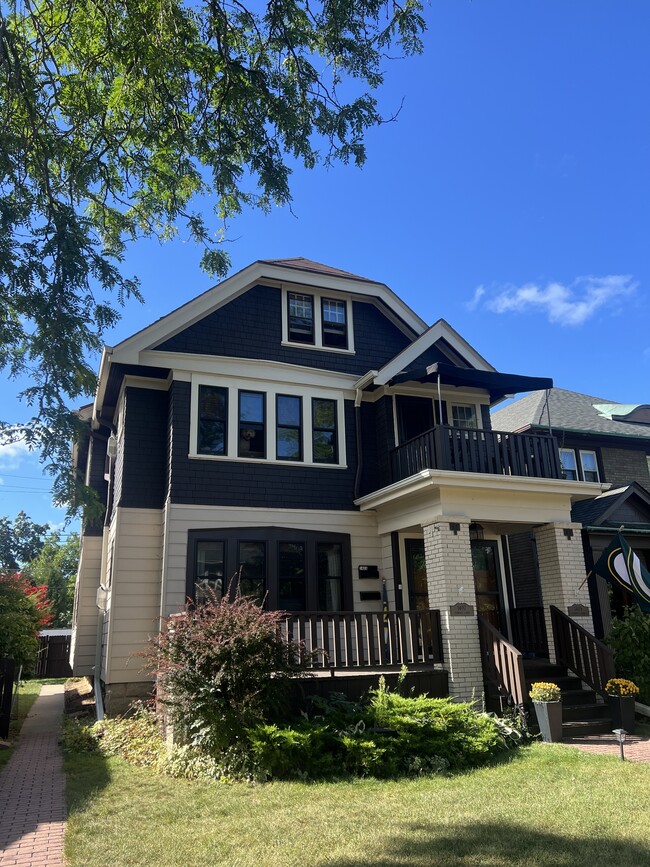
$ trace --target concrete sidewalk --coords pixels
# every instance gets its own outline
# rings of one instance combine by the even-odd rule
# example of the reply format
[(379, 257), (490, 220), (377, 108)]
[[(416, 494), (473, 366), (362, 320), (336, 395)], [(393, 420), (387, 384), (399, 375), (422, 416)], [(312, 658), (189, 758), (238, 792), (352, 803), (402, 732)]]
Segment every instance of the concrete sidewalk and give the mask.
[(59, 741), (64, 705), (64, 685), (44, 685), (22, 728), (17, 746), (10, 760), (0, 775), (0, 864), (4, 867), (63, 867), (63, 839), (66, 815), (65, 796), (65, 781)]

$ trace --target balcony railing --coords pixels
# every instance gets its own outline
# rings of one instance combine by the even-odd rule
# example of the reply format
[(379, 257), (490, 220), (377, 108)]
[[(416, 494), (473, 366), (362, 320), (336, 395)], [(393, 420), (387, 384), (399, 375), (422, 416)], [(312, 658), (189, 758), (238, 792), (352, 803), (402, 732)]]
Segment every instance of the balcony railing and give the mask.
[(303, 645), (309, 667), (316, 669), (354, 669), (395, 667), (403, 665), (414, 666), (429, 666), (443, 661), (439, 610), (420, 610), (377, 612), (305, 612), (287, 613), (281, 625), (281, 633), (289, 646), (293, 643)]
[(425, 469), (434, 469), (539, 478), (560, 479), (562, 475), (557, 442), (554, 436), (524, 434), (438, 425), (392, 450), (391, 457), (392, 482), (400, 481)]

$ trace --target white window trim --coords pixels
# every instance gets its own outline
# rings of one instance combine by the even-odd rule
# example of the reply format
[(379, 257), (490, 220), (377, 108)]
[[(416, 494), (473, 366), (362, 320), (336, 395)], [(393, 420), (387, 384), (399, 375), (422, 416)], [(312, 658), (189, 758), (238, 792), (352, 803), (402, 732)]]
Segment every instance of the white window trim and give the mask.
[[(482, 429), (482, 415), (480, 405), (472, 401), (464, 401), (456, 400), (454, 401), (449, 401), (447, 407), (448, 425), (452, 427), (457, 427), (470, 430), (478, 430)], [(474, 416), (476, 424), (476, 428), (464, 428), (464, 426), (454, 424), (453, 415), (453, 408), (456, 407), (469, 407), (467, 406), (474, 408)]]
[[(580, 461), (580, 465), (582, 473), (582, 480), (586, 481), (586, 472), (583, 460), (583, 454), (589, 454), (594, 456), (595, 471), (597, 476), (596, 482), (600, 484), (600, 473), (598, 463), (597, 454), (595, 450), (579, 449)], [(590, 473), (594, 470), (589, 470)]]
[[(188, 457), (192, 459), (214, 461), (233, 461), (258, 464), (277, 464), (289, 467), (313, 467), (337, 469), (347, 469), (345, 426), (345, 402), (342, 394), (320, 389), (308, 389), (283, 383), (251, 383), (220, 378), (193, 376), (191, 386), (190, 445)], [(208, 455), (199, 453), (197, 449), (198, 433), (199, 385), (218, 386), (228, 390), (227, 451), (226, 455)], [(266, 397), (266, 458), (248, 458), (238, 456), (239, 433), (238, 402), (238, 391), (253, 391), (264, 393)], [(302, 397), (302, 431), (303, 461), (277, 459), (276, 398), (277, 394)], [(312, 398), (335, 400), (337, 408), (338, 463), (315, 462), (313, 458)]]
[[(329, 292), (325, 290), (319, 290), (309, 287), (304, 289), (298, 286), (282, 286), (282, 338), (281, 345), (298, 348), (351, 355), (355, 354), (353, 320), (351, 299), (340, 295), (335, 292)], [(288, 296), (291, 294), (305, 294), (313, 297), (314, 311), (314, 343), (305, 343), (289, 340), (289, 301)], [(345, 349), (323, 345), (322, 339), (323, 335), (322, 326), (322, 299), (328, 299), (345, 302), (346, 308), (346, 325), (348, 341), (348, 348)]]

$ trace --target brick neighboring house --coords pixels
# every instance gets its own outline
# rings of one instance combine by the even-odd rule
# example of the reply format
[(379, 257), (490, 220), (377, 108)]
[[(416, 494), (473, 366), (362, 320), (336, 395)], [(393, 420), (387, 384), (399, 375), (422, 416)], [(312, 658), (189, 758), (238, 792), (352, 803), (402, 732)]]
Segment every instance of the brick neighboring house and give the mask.
[[(574, 503), (571, 518), (581, 525), (587, 572), (619, 529), (646, 566), (650, 568), (650, 404), (628, 405), (555, 387), (533, 392), (492, 413), (493, 424), (500, 429), (516, 432), (552, 432), (558, 442), (560, 459), (565, 478), (588, 480), (606, 484), (610, 489), (593, 499)], [(539, 592), (535, 569), (534, 541), (523, 535), (513, 543), (517, 553), (517, 566), (523, 579), (520, 583), (518, 601), (539, 605)], [(604, 579), (594, 576), (589, 581), (595, 632), (598, 637), (606, 636), (611, 626), (610, 590)], [(618, 588), (613, 593), (614, 612), (633, 600)]]
[(325, 650), (324, 664), (340, 669), (375, 670), (402, 664), (444, 673), (450, 694), (468, 700), (484, 688), (480, 629), (515, 638), (519, 575), (512, 565), (511, 540), (531, 532), (539, 539), (537, 568), (548, 633), (550, 604), (592, 630), (588, 593), (578, 588), (583, 574), (580, 526), (570, 517), (573, 504), (603, 491), (599, 481), (563, 478), (556, 440), (545, 431), (509, 435), (491, 430), (490, 407), (508, 394), (552, 387), (551, 380), (498, 372), (443, 319), (428, 326), (386, 285), (304, 259), (258, 261), (116, 346), (103, 351), (95, 401), (80, 412), (88, 424), (88, 439), (76, 448), (76, 463), (107, 507), (103, 525), (84, 524), (75, 599), (71, 660), (75, 674), (100, 673), (109, 713), (151, 688), (134, 655), (165, 617), (210, 589), (223, 594), (240, 572), (242, 590), (287, 613), (287, 629)]

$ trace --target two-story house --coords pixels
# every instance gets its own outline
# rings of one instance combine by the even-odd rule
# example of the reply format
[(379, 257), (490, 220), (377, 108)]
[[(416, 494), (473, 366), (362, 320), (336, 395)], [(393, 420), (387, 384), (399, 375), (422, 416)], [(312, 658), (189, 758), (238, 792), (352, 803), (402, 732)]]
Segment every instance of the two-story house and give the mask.
[(451, 694), (468, 699), (484, 690), (479, 624), (512, 639), (519, 577), (512, 568), (509, 536), (534, 532), (547, 631), (550, 635), (550, 604), (592, 629), (580, 535), (570, 513), (575, 502), (602, 492), (598, 480), (563, 477), (556, 440), (546, 431), (512, 434), (491, 430), (490, 407), (508, 394), (552, 387), (552, 380), (498, 372), (443, 319), (428, 327), (397, 295), (381, 283), (303, 259), (256, 262), (103, 354), (95, 402), (82, 410), (90, 435), (76, 452), (76, 462), (107, 507), (103, 525), (84, 524), (75, 602), (72, 659), (75, 674), (101, 673), (109, 711), (151, 688), (134, 655), (165, 617), (211, 589), (218, 594), (239, 590), (290, 614), (292, 633), (325, 648), (325, 665), (374, 668), (405, 662), (445, 669)]
[[(503, 430), (530, 433), (545, 431), (553, 433), (557, 439), (563, 475), (567, 479), (605, 483), (609, 489), (593, 499), (576, 502), (572, 510), (572, 520), (581, 524), (587, 572), (593, 566), (619, 529), (646, 566), (650, 567), (650, 406), (642, 404), (629, 405), (559, 388), (535, 391), (492, 413), (493, 424)], [(632, 602), (628, 593), (609, 586), (601, 577), (593, 576), (589, 581), (595, 632), (598, 637), (608, 634), (612, 615), (610, 595), (614, 602), (614, 610)], [(531, 536), (522, 535), (513, 541), (520, 576), (518, 604), (542, 604), (539, 583), (535, 570), (534, 541)]]

